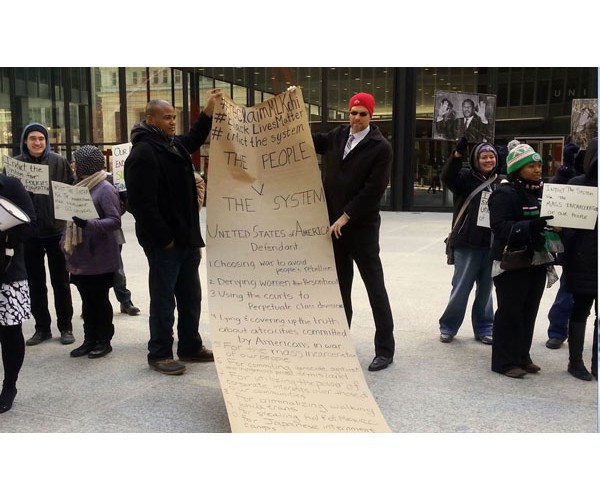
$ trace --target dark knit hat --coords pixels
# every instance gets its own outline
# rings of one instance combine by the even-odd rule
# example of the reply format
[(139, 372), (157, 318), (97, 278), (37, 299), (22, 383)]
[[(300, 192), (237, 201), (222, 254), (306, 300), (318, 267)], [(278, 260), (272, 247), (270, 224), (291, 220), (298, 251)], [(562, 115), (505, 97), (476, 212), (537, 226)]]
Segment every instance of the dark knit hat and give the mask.
[(542, 158), (540, 154), (535, 151), (529, 144), (520, 144), (509, 152), (507, 159), (507, 173), (510, 174), (519, 170), (530, 163), (542, 162)]
[(349, 104), (349, 111), (355, 106), (361, 106), (366, 107), (368, 111), (372, 118), (374, 110), (375, 102), (374, 97), (370, 94), (362, 92), (355, 95), (350, 99)]
[(563, 161), (564, 165), (569, 166), (574, 166), (575, 158), (580, 148), (575, 143), (569, 143), (564, 146), (563, 153)]
[(105, 167), (105, 158), (101, 151), (96, 146), (86, 145), (80, 148), (73, 153), (73, 158), (76, 165), (76, 173), (79, 178), (91, 175), (104, 169)]
[(48, 138), (48, 130), (42, 125), (38, 123), (32, 123), (27, 126), (24, 130), (24, 135), (23, 139), (26, 140), (29, 134), (35, 131), (42, 133), (45, 137), (47, 140)]

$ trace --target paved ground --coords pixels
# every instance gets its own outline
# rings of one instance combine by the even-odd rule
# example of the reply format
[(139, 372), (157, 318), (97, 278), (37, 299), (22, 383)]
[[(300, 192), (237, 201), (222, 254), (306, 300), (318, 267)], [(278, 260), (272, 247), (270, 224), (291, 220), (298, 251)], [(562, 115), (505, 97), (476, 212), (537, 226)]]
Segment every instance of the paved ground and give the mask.
[[(448, 297), (452, 267), (445, 264), (442, 240), (448, 229), (450, 213), (402, 213), (384, 212), (381, 245), (387, 284), (396, 322), (397, 352), (394, 363), (389, 369), (373, 373), (365, 370), (373, 355), (373, 323), (362, 282), (356, 281), (352, 335), (368, 384), (390, 427), (396, 433), (515, 432), (597, 432), (597, 382), (581, 382), (567, 373), (567, 346), (555, 351), (545, 348), (547, 321), (546, 314), (557, 288), (550, 289), (544, 294), (531, 357), (543, 368), (539, 374), (515, 380), (490, 372), (490, 347), (475, 341), (468, 320), (453, 343), (444, 345), (438, 341), (437, 321)], [(38, 431), (48, 433), (223, 433), (230, 431), (226, 412), (214, 365), (190, 365), (183, 377), (167, 377), (150, 370), (146, 363), (148, 296), (146, 284), (146, 260), (134, 236), (132, 217), (126, 214), (123, 227), (129, 242), (124, 245), (124, 258), (128, 282), (134, 301), (142, 310), (141, 316), (131, 317), (119, 313), (116, 298), (114, 352), (102, 359), (70, 358), (68, 353), (74, 346), (62, 346), (57, 337), (38, 346), (28, 347), (18, 386), (19, 390), (13, 409), (0, 417), (0, 431), (13, 433)], [(82, 339), (79, 296), (73, 287), (75, 305), (74, 332), (78, 342)], [(202, 329), (207, 345), (212, 344), (207, 325), (208, 306), (203, 302)], [(591, 355), (591, 332), (586, 340), (585, 357), (588, 362)], [(24, 325), (26, 339), (33, 333), (33, 320)], [(206, 287), (205, 260), (200, 273)]]
[[(146, 363), (148, 297), (146, 283), (146, 260), (134, 236), (132, 216), (126, 215), (124, 257), (129, 289), (143, 314), (135, 318), (118, 313), (116, 300), (114, 351), (103, 359), (69, 358), (70, 346), (62, 346), (57, 337), (38, 346), (28, 347), (18, 386), (19, 392), (12, 410), (0, 416), (0, 479), (7, 469), (18, 479), (20, 498), (105, 498), (118, 484), (121, 498), (157, 497), (159, 493), (229, 492), (221, 498), (246, 497), (251, 490), (256, 498), (364, 498), (373, 493), (373, 477), (394, 476), (401, 471), (410, 471), (392, 491), (404, 490), (405, 485), (413, 485), (411, 498), (477, 498), (488, 486), (488, 471), (518, 461), (512, 477), (521, 480), (520, 493), (539, 496), (547, 488), (551, 499), (588, 491), (596, 467), (589, 457), (597, 447), (597, 382), (580, 382), (567, 373), (567, 347), (554, 351), (545, 348), (548, 309), (557, 290), (553, 287), (544, 295), (532, 350), (533, 359), (543, 370), (518, 381), (490, 372), (490, 348), (475, 341), (468, 321), (452, 344), (439, 343), (437, 321), (449, 295), (452, 267), (445, 264), (442, 241), (450, 226), (450, 213), (383, 213), (382, 256), (396, 323), (397, 352), (393, 366), (375, 374), (365, 370), (373, 355), (373, 324), (361, 280), (356, 281), (352, 335), (367, 382), (394, 435), (363, 436), (353, 435), (236, 435), (233, 440), (214, 365), (190, 365), (182, 377), (169, 377), (150, 370)], [(569, 481), (541, 482), (558, 460), (563, 477), (571, 467), (581, 480), (575, 488)], [(76, 314), (74, 321), (77, 344), (82, 340), (79, 296), (73, 288)], [(185, 474), (206, 481), (199, 490), (180, 489)], [(204, 301), (201, 328), (208, 346), (212, 343), (207, 328), (208, 308)], [(311, 481), (296, 481), (299, 469), (305, 471), (310, 463)], [(586, 340), (585, 359), (591, 357), (591, 333)], [(26, 339), (34, 332), (31, 320), (24, 327)], [(200, 274), (206, 288), (205, 261)], [(163, 474), (163, 480), (153, 481), (153, 473)], [(90, 487), (90, 478), (104, 478)], [(538, 466), (538, 481), (530, 482)]]

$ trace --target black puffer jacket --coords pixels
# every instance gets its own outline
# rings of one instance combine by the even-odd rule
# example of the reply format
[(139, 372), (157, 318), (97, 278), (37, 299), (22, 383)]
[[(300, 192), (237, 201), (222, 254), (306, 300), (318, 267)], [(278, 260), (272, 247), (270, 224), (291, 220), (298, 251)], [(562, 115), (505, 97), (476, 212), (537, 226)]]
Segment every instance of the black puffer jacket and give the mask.
[[(563, 257), (563, 271), (565, 275), (567, 290), (572, 293), (591, 295), (596, 295), (598, 290), (598, 227), (597, 222), (593, 230), (577, 229), (563, 229), (563, 241), (565, 248), (565, 253)], [(597, 186), (598, 182), (597, 138), (589, 142), (584, 161), (584, 174), (571, 179), (568, 184), (587, 186)]]
[(176, 246), (205, 247), (204, 242), (200, 233), (199, 212), (196, 183), (190, 154), (197, 150), (204, 142), (211, 130), (212, 118), (202, 113), (187, 134), (176, 136), (171, 141), (157, 129), (143, 122), (133, 127), (131, 135), (132, 149), (125, 163), (125, 179), (128, 195), (128, 209), (135, 218), (136, 235), (141, 246), (147, 251), (166, 247), (173, 240)]
[(531, 251), (543, 251), (545, 244), (545, 237), (543, 232), (532, 231), (530, 222), (535, 219), (539, 219), (542, 193), (542, 189), (534, 190), (526, 189), (521, 181), (517, 180), (511, 182), (503, 181), (490, 197), (488, 203), (490, 214), (490, 224), (493, 235), (492, 242), (492, 259), (500, 261), (505, 246), (510, 236), (509, 250), (527, 247)]
[[(475, 161), (474, 154), (482, 142), (473, 147), (470, 159), (470, 167), (463, 167), (463, 157), (455, 157), (453, 153), (447, 160), (443, 168), (441, 176), (442, 182), (454, 194), (454, 210), (452, 224), (454, 226), (458, 213), (469, 194), (487, 180), (479, 171)], [(491, 232), (489, 228), (477, 225), (479, 211), (482, 194), (480, 192), (471, 200), (467, 209), (458, 223), (453, 235), (453, 247), (486, 248), (490, 246)], [(500, 182), (500, 176), (484, 189), (493, 192)], [(496, 174), (498, 166), (491, 174)]]

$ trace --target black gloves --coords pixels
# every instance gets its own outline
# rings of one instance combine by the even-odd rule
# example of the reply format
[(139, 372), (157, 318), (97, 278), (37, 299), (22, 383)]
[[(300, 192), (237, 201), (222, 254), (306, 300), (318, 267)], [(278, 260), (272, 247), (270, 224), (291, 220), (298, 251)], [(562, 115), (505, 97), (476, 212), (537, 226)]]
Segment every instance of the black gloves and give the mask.
[(530, 226), (530, 230), (534, 232), (541, 232), (547, 224), (546, 225), (546, 221), (553, 219), (553, 216), (542, 216), (544, 217), (540, 217), (530, 220), (529, 222)]
[(80, 217), (73, 216), (72, 219), (75, 225), (76, 225), (81, 228), (84, 228), (87, 224), (87, 220), (79, 218)]
[(468, 143), (467, 138), (463, 136), (458, 142), (456, 146), (456, 152), (462, 156), (465, 152), (467, 149)]

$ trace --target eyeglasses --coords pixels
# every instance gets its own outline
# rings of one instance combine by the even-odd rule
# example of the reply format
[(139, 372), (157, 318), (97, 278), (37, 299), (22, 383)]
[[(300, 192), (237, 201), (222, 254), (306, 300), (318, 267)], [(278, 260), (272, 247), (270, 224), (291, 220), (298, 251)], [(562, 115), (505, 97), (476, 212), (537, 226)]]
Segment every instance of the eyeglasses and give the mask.
[(352, 111), (349, 113), (353, 116), (360, 115), (362, 117), (366, 117), (368, 114), (368, 112), (364, 112)]

